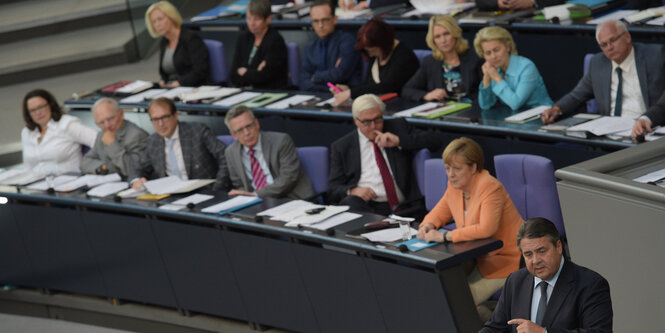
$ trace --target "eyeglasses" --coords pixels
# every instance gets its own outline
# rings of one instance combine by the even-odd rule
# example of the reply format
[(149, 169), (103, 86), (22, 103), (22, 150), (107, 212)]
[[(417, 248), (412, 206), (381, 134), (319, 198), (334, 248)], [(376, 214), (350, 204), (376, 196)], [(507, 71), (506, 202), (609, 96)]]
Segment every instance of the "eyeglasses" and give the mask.
[(319, 19), (315, 19), (311, 20), (311, 24), (313, 25), (317, 25), (321, 24), (325, 25), (330, 24), (333, 20), (333, 18), (329, 17), (327, 18)]
[(245, 126), (233, 131), (233, 133), (237, 135), (238, 134), (245, 132), (247, 130), (252, 130), (256, 127), (256, 123), (257, 122), (253, 121), (251, 123)]
[(161, 121), (166, 120), (172, 117), (173, 115), (174, 114), (169, 114), (161, 117), (155, 118), (150, 118), (150, 120), (154, 123), (159, 123)]
[(612, 44), (612, 45), (620, 39), (626, 32), (627, 31), (625, 31), (614, 37), (609, 39), (607, 42), (599, 43), (600, 48), (603, 49), (607, 48), (608, 46)]
[(45, 109), (50, 105), (47, 103), (32, 109), (28, 109), (29, 113), (35, 113), (41, 111)]
[[(95, 122), (96, 125), (101, 127), (103, 125), (106, 123), (110, 123), (118, 116), (114, 115), (110, 117), (109, 118), (98, 121)], [(154, 122), (156, 122), (156, 120), (154, 120), (150, 119)]]
[(368, 127), (372, 124), (379, 125), (377, 124), (382, 124), (384, 120), (382, 115), (372, 119), (362, 120), (360, 118), (356, 117), (356, 118), (363, 126)]

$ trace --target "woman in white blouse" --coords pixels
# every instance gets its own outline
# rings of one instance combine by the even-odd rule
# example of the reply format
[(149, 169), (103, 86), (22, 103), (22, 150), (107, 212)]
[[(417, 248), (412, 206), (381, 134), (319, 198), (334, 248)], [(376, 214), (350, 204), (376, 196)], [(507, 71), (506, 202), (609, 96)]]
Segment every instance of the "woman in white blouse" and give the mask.
[(82, 156), (81, 145), (93, 146), (97, 132), (91, 128), (84, 126), (78, 118), (64, 114), (51, 93), (42, 89), (36, 89), (27, 93), (22, 101), (23, 117), (26, 125), (21, 134), (24, 167), (42, 175), (55, 175), (67, 173), (80, 173), (79, 165)]

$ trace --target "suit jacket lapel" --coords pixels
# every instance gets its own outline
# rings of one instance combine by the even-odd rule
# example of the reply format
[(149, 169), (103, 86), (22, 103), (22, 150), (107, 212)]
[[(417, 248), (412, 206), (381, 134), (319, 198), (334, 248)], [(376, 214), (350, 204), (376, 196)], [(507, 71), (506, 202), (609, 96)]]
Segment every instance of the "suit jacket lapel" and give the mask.
[(350, 158), (349, 159), (351, 170), (355, 171), (357, 175), (357, 179), (355, 179), (355, 182), (359, 181), (361, 173), (361, 161), (359, 141), (359, 134), (357, 129), (354, 129), (352, 141), (351, 146), (350, 144), (348, 153)]
[(515, 306), (513, 313), (513, 318), (521, 318), (529, 320), (531, 319), (531, 305), (534, 289), (534, 279), (531, 274), (527, 273), (524, 281), (519, 286), (519, 299), (514, 302)]
[(639, 54), (634, 47), (635, 57), (635, 62), (638, 78), (643, 99), (646, 109), (650, 107), (649, 103), (647, 81), (647, 69), (646, 63), (643, 58), (644, 55), (640, 52)]
[(250, 183), (250, 182), (245, 173), (244, 167), (242, 163), (242, 152), (243, 146), (240, 142), (236, 141), (230, 145), (227, 149), (231, 149), (231, 156), (234, 156), (236, 158), (232, 158), (231, 161), (227, 160), (227, 163), (231, 163), (230, 168), (236, 170), (241, 180), (243, 189), (250, 191), (254, 188)]
[(271, 163), (272, 157), (272, 144), (268, 141), (270, 140), (264, 140), (264, 133), (261, 133), (259, 145), (260, 144), (261, 146), (263, 157), (267, 164), (271, 174), (273, 177), (273, 179), (278, 176), (275, 172), (272, 167), (273, 163)]
[(166, 176), (166, 164), (165, 147), (165, 143), (164, 138), (158, 135), (156, 139), (156, 144), (153, 146), (155, 150), (155, 160), (153, 164), (154, 170), (156, 176), (161, 178)]
[(557, 314), (560, 310), (569, 294), (572, 290), (571, 283), (573, 283), (575, 279), (573, 275), (572, 265), (567, 261), (565, 261), (562, 270), (552, 293), (551, 298), (548, 302), (547, 308), (543, 320), (543, 326), (548, 327), (553, 322), (554, 322)]
[(192, 174), (192, 149), (193, 145), (191, 139), (192, 134), (188, 129), (188, 128), (181, 123), (179, 123), (179, 128), (178, 126), (180, 144), (184, 162), (188, 178), (193, 178), (196, 176)]
[(599, 98), (599, 105), (602, 111), (603, 110), (601, 103), (607, 106), (606, 110), (607, 110), (608, 114), (606, 115), (610, 115), (611, 107), (612, 107), (611, 102), (611, 92), (612, 64), (611, 60), (610, 60), (605, 57), (604, 56), (603, 67), (599, 74), (601, 83), (603, 87), (602, 92), (604, 93), (601, 100)]

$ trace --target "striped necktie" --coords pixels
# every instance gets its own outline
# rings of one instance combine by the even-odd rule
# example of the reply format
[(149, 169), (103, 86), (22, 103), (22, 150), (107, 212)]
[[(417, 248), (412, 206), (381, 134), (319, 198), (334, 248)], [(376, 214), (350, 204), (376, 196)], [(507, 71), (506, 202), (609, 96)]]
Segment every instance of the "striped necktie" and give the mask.
[(251, 165), (252, 181), (255, 191), (258, 191), (264, 188), (267, 184), (266, 178), (264, 173), (259, 162), (254, 155), (255, 151), (252, 147), (249, 151)]

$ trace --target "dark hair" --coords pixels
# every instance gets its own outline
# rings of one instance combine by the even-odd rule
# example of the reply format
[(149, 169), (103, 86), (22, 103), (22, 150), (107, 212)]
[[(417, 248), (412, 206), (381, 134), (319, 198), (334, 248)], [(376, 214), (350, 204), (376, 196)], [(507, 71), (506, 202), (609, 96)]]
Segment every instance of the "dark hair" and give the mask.
[(171, 99), (164, 97), (160, 97), (151, 101), (148, 106), (148, 112), (153, 105), (158, 104), (163, 106), (167, 106), (169, 110), (172, 115), (176, 113), (176, 107), (174, 103)]
[(40, 126), (33, 121), (30, 115), (27, 105), (27, 101), (31, 98), (36, 97), (40, 97), (46, 100), (50, 108), (51, 112), (51, 118), (56, 121), (59, 121), (63, 113), (61, 108), (58, 104), (54, 96), (49, 92), (43, 89), (34, 89), (26, 94), (23, 99), (22, 110), (23, 108), (23, 116), (26, 126), (29, 130), (33, 130), (38, 127), (41, 130)]
[(335, 15), (335, 12), (336, 2), (335, 2), (328, 0), (316, 0), (312, 5), (312, 7), (323, 6), (328, 6), (330, 9), (331, 14), (334, 18)]
[(373, 18), (362, 26), (357, 33), (357, 41), (355, 45), (355, 49), (361, 52), (365, 58), (368, 58), (368, 54), (365, 50), (366, 47), (379, 47), (383, 55), (386, 56), (392, 51), (394, 43), (394, 30), (392, 26), (377, 18)]
[(234, 107), (226, 113), (224, 121), (227, 127), (231, 132), (231, 128), (229, 124), (231, 119), (233, 119), (240, 116), (245, 113), (248, 113), (253, 120), (257, 119), (256, 118), (253, 113), (251, 109), (243, 105), (239, 105)]
[(247, 12), (252, 14), (257, 15), (265, 19), (271, 15), (271, 4), (270, 0), (250, 0), (247, 6)]
[(549, 237), (551, 242), (556, 246), (557, 243), (560, 239), (560, 235), (556, 227), (552, 222), (545, 218), (537, 217), (539, 218), (532, 218), (525, 221), (520, 227), (517, 234), (517, 245), (521, 252), (520, 241), (525, 238), (532, 239), (547, 236)]

